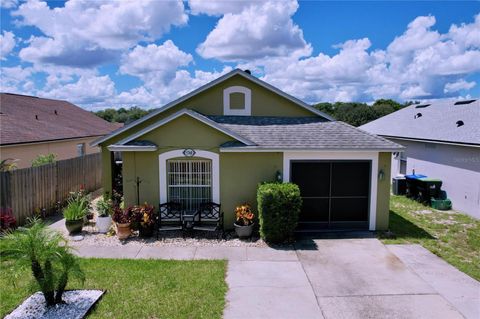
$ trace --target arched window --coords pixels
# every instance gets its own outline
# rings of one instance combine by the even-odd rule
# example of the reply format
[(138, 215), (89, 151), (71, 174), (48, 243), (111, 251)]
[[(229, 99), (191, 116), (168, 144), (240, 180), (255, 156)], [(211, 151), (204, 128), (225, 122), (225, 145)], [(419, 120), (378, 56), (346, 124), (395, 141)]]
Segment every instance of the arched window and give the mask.
[(213, 201), (218, 203), (220, 201), (219, 194), (219, 157), (217, 153), (200, 150), (190, 150), (190, 154), (186, 155), (185, 150), (173, 150), (159, 155), (160, 193), (160, 202), (174, 201), (182, 203), (182, 206), (189, 210), (196, 210), (202, 202), (208, 202)]
[(224, 115), (238, 115), (247, 116), (251, 115), (251, 90), (245, 87), (241, 86), (233, 86), (225, 89), (223, 93)]

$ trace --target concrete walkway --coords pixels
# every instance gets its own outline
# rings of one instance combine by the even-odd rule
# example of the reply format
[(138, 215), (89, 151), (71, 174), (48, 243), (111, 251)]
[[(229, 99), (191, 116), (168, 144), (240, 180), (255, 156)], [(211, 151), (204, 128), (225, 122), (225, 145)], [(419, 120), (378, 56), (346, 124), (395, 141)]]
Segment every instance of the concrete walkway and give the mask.
[(205, 259), (225, 259), (229, 261), (226, 280), (229, 287), (224, 319), (241, 318), (305, 318), (436, 318), (479, 318), (478, 306), (480, 302), (480, 283), (464, 274), (421, 247), (414, 245), (403, 245), (385, 246), (375, 238), (363, 239), (331, 239), (298, 241), (294, 249), (279, 250), (271, 248), (243, 247), (171, 247), (127, 246), (104, 247), (79, 245), (76, 253), (83, 257), (176, 259), (180, 260)]

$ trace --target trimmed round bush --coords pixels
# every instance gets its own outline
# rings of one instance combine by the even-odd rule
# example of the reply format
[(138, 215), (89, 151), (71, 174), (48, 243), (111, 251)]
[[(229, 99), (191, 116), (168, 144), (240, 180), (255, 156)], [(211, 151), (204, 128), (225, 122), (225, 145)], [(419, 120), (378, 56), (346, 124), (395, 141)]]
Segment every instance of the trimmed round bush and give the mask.
[(259, 185), (257, 192), (258, 214), (260, 229), (260, 235), (262, 239), (269, 243), (281, 243), (293, 239), (294, 233), (298, 223), (299, 214), (301, 209), (302, 201), (299, 188), (296, 184), (290, 183), (266, 183)]

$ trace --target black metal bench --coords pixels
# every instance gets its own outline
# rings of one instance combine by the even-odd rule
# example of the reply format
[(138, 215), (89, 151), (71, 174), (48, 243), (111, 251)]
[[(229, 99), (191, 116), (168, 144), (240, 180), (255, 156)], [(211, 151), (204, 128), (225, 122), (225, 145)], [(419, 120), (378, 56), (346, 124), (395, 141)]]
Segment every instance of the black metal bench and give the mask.
[(181, 204), (176, 202), (166, 202), (168, 203), (163, 203), (159, 205), (159, 209), (156, 220), (156, 224), (157, 240), (161, 231), (183, 230), (183, 225)]
[(213, 202), (207, 202), (201, 204), (199, 209), (194, 213), (193, 219), (192, 230), (209, 231), (213, 232), (217, 232), (218, 237), (223, 239), (224, 233), (224, 216), (221, 210), (221, 205)]

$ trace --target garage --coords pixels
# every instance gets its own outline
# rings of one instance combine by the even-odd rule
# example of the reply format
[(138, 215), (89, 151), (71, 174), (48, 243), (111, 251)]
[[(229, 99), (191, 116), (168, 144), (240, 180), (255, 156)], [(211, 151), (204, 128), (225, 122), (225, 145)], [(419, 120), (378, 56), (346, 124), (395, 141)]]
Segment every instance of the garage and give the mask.
[(299, 225), (299, 230), (303, 231), (329, 229), (369, 229), (369, 217), (371, 166), (371, 160), (354, 160), (325, 161), (303, 160), (301, 161), (291, 161), (290, 174), (291, 181), (299, 185), (303, 201), (303, 205), (300, 216)]

